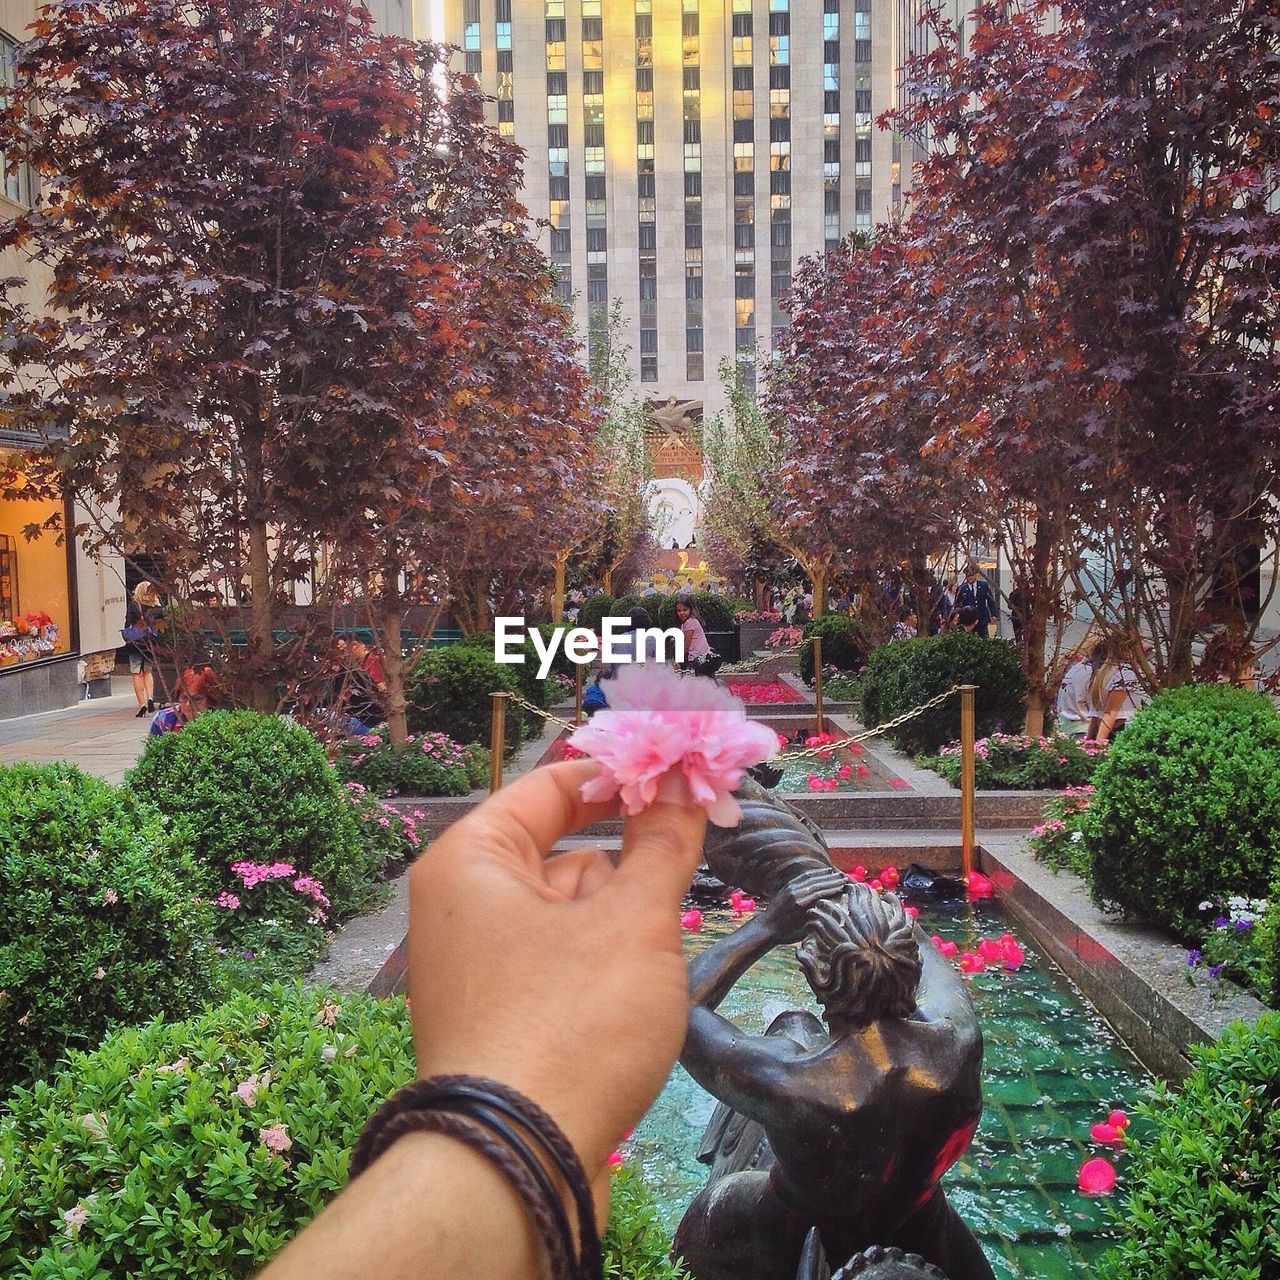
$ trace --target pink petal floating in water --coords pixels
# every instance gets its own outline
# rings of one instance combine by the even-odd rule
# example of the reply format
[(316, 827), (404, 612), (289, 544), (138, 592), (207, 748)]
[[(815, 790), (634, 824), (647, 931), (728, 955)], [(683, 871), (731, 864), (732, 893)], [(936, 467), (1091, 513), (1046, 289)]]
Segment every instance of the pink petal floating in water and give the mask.
[(889, 866), (881, 870), (880, 877), (884, 884), (890, 888), (896, 887), (900, 879), (900, 875), (896, 867)]
[(1014, 971), (1021, 967), (1024, 960), (1024, 952), (1017, 942), (1012, 941), (1004, 945), (1002, 961), (1004, 968), (1008, 971)]
[(680, 917), (680, 923), (682, 928), (691, 931), (699, 931), (702, 926), (703, 919), (701, 911), (697, 907), (684, 912)]
[(866, 880), (867, 874), (866, 868), (859, 863), (848, 874), (856, 881), (862, 882)]
[(959, 967), (962, 972), (970, 973), (982, 971), (985, 967), (985, 961), (981, 955), (977, 953), (967, 951), (960, 954)]
[(914, 921), (918, 918), (918, 908), (911, 905), (904, 905), (903, 911), (908, 917)]
[(884, 886), (882, 882), (879, 878), (874, 878), (869, 883), (869, 887), (878, 893), (883, 892)]
[(1116, 1181), (1116, 1172), (1114, 1166), (1104, 1157), (1091, 1157), (1081, 1164), (1078, 1174), (1079, 1189), (1086, 1194), (1093, 1195), (1107, 1194), (1114, 1188)]
[(977, 951), (987, 963), (996, 963), (1003, 960), (1004, 949), (999, 942), (993, 939), (983, 938), (977, 943)]
[(1128, 1125), (1129, 1121), (1126, 1113), (1122, 1110), (1117, 1109), (1110, 1112), (1107, 1119), (1108, 1123), (1118, 1130), (1122, 1130)]
[(869, 776), (870, 771), (867, 765), (859, 763), (855, 766), (856, 777), (863, 778)]
[(754, 911), (756, 907), (756, 903), (754, 898), (748, 896), (741, 898), (738, 908), (744, 914)]
[(943, 939), (940, 935), (934, 934), (931, 938), (932, 942), (941, 955), (945, 957), (951, 957), (955, 955), (957, 951), (957, 944), (953, 941)]
[(847, 780), (853, 775), (853, 768), (848, 764), (843, 764), (838, 767), (837, 772), (838, 776), (842, 779)]
[(1114, 1145), (1121, 1139), (1118, 1130), (1108, 1122), (1096, 1122), (1090, 1126), (1089, 1133), (1090, 1139), (1094, 1142), (1107, 1145)]
[(976, 871), (971, 871), (967, 878), (967, 884), (968, 896), (972, 899), (984, 898), (993, 895), (993, 883), (981, 873)]

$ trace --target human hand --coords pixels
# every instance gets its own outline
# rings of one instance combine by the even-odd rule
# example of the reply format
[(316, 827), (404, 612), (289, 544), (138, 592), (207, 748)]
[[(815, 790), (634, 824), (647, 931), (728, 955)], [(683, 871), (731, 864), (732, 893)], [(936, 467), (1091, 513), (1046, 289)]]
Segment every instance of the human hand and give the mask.
[(617, 814), (617, 802), (587, 804), (579, 789), (600, 767), (591, 760), (544, 766), (512, 782), (442, 834), (410, 870), (409, 992), (419, 1075), (470, 1073), (501, 1080), (535, 1101), (555, 1119), (579, 1153), (588, 1176), (595, 1180), (599, 1221), (607, 1204), (606, 1157), (660, 1090), (683, 1042), (688, 1012), (687, 980), (678, 919), (678, 906), (700, 857), (706, 817), (702, 810), (657, 803), (626, 823), (617, 867), (600, 849), (577, 849), (546, 859), (547, 850), (566, 833)]
[(820, 900), (837, 897), (846, 890), (849, 882), (845, 874), (833, 867), (817, 867), (793, 877), (771, 899), (765, 915), (765, 923), (780, 943), (799, 942), (805, 933), (809, 909)]

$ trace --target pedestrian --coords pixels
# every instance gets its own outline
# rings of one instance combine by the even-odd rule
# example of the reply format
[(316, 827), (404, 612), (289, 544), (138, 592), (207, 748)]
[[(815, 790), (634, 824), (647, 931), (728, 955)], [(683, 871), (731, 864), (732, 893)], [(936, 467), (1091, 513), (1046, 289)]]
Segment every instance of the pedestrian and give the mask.
[(958, 612), (970, 607), (976, 611), (976, 629), (983, 637), (991, 635), (991, 624), (998, 623), (998, 606), (989, 583), (980, 574), (976, 564), (968, 562), (964, 570), (964, 581), (956, 590), (953, 607)]
[(1122, 637), (1110, 637), (1101, 642), (1094, 652), (1092, 672), (1089, 685), (1089, 705), (1092, 713), (1089, 736), (1104, 744), (1122, 730), (1145, 700), (1137, 674), (1130, 662), (1131, 642)]
[(1089, 701), (1089, 682), (1093, 672), (1092, 653), (1102, 646), (1096, 644), (1093, 650), (1077, 652), (1070, 657), (1055, 700), (1058, 732), (1077, 738), (1085, 736), (1090, 727), (1091, 713)]
[(161, 613), (158, 594), (154, 584), (148, 581), (140, 581), (135, 587), (127, 604), (125, 622), (121, 630), (135, 696), (138, 706), (134, 718), (141, 718), (156, 711), (154, 699), (154, 682), (155, 662), (153, 646)]
[(945, 582), (933, 579), (929, 591), (929, 612), (927, 624), (927, 635), (938, 635), (946, 629), (950, 622), (953, 610), (953, 600)]
[(714, 653), (707, 639), (703, 625), (695, 610), (691, 596), (681, 595), (675, 600), (675, 616), (685, 639), (685, 660), (681, 667), (696, 674), (713, 677), (720, 664), (719, 655)]
[(181, 730), (188, 722), (209, 708), (216, 692), (216, 679), (211, 669), (205, 668), (199, 670), (188, 668), (182, 673), (175, 690), (176, 699), (174, 704), (163, 707), (155, 713), (148, 730), (150, 735), (160, 735)]

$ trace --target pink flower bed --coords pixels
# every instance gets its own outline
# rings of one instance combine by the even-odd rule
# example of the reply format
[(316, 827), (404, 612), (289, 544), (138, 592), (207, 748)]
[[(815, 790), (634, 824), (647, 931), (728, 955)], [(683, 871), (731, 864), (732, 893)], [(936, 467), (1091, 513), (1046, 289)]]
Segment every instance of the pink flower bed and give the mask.
[(777, 680), (760, 680), (745, 678), (726, 677), (724, 682), (730, 693), (745, 704), (751, 705), (804, 702), (801, 695), (789, 685)]

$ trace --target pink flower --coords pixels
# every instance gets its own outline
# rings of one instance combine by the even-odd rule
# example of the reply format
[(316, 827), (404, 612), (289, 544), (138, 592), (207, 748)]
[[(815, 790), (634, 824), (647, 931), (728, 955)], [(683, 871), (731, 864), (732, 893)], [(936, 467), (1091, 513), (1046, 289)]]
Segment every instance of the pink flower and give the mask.
[(335, 1002), (325, 1001), (313, 1021), (316, 1026), (325, 1025), (331, 1026), (335, 1025), (337, 1015), (340, 1011), (341, 1006)]
[(918, 917), (919, 912), (917, 907), (908, 904), (903, 907), (904, 913), (914, 922)]
[(611, 1171), (615, 1170), (621, 1166), (623, 1162), (622, 1154), (619, 1151), (615, 1150), (609, 1153), (606, 1162)]
[(967, 951), (960, 954), (959, 967), (962, 972), (968, 973), (979, 972), (983, 970), (986, 963), (981, 954)]
[(856, 881), (863, 882), (867, 879), (867, 872), (865, 867), (858, 863), (848, 874)]
[(1092, 1157), (1081, 1164), (1078, 1173), (1078, 1181), (1079, 1189), (1086, 1194), (1093, 1195), (1107, 1194), (1114, 1188), (1116, 1181), (1116, 1172), (1113, 1165), (1104, 1157)]
[(1097, 1122), (1090, 1126), (1089, 1134), (1091, 1141), (1099, 1144), (1112, 1146), (1121, 1145), (1123, 1141), (1120, 1136), (1119, 1131), (1111, 1124), (1107, 1122)]
[(103, 891), (102, 898), (104, 904), (113, 905), (119, 901), (119, 894), (113, 889), (109, 888)]
[(1117, 1109), (1110, 1112), (1107, 1119), (1107, 1123), (1114, 1127), (1118, 1131), (1122, 1130), (1128, 1126), (1129, 1121), (1126, 1113), (1122, 1110)]
[(73, 1235), (78, 1233), (79, 1229), (87, 1221), (89, 1214), (88, 1210), (83, 1204), (78, 1202), (75, 1206), (62, 1212), (62, 1218), (67, 1232)]
[(863, 778), (869, 776), (870, 770), (867, 765), (859, 763), (855, 767), (856, 777)]
[(664, 664), (624, 664), (609, 684), (610, 705), (573, 733), (571, 743), (604, 765), (601, 774), (583, 785), (582, 794), (587, 801), (606, 801), (619, 794), (626, 814), (637, 814), (661, 796), (665, 800), (704, 807), (710, 821), (719, 826), (736, 826), (742, 813), (732, 793), (748, 767), (771, 757), (777, 750), (776, 732), (747, 719), (741, 702), (712, 681), (698, 676), (683, 677)]
[(880, 878), (886, 886), (892, 889), (898, 885), (900, 878), (900, 874), (895, 866), (891, 866), (884, 867), (880, 874)]
[(991, 881), (984, 875), (976, 871), (971, 871), (968, 876), (966, 881), (969, 898), (974, 899), (990, 897), (994, 888)]
[(259, 1129), (259, 1139), (272, 1153), (281, 1154), (290, 1150), (293, 1144), (288, 1134), (286, 1124), (280, 1123), (264, 1127)]
[(259, 1075), (254, 1074), (239, 1083), (236, 1088), (236, 1096), (247, 1106), (252, 1107), (256, 1102), (262, 1081)]
[(702, 926), (702, 912), (696, 908), (683, 912), (680, 917), (680, 924), (683, 929), (690, 931), (699, 931)]
[(996, 939), (982, 938), (977, 945), (978, 953), (986, 963), (992, 964), (1002, 962), (1004, 955), (1004, 948)]
[(943, 939), (940, 935), (932, 935), (931, 940), (935, 947), (943, 957), (950, 957), (955, 955), (958, 949), (957, 944), (953, 941)]
[(1022, 949), (1016, 941), (1010, 941), (1004, 945), (1002, 961), (1003, 967), (1008, 971), (1014, 971), (1021, 967), (1024, 960), (1024, 954)]
[(890, 777), (888, 780), (889, 785), (897, 789), (907, 789), (910, 785), (905, 778), (896, 775)]
[(230, 910), (238, 909), (240, 905), (240, 900), (235, 894), (225, 891), (218, 894), (213, 900), (213, 905)]

